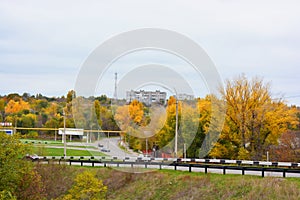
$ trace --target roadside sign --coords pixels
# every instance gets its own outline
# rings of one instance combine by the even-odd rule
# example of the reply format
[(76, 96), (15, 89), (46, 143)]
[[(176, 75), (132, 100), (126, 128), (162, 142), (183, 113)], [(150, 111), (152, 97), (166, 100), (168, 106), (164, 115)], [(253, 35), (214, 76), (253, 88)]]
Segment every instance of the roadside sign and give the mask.
[(1, 132), (4, 132), (9, 135), (13, 135), (13, 130), (11, 129), (1, 129), (3, 130), (0, 129)]

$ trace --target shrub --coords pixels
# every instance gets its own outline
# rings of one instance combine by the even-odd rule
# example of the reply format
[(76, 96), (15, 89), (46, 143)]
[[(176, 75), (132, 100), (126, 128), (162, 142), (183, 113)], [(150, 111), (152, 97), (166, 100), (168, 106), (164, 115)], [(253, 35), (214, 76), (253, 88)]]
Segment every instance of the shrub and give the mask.
[(107, 191), (107, 187), (103, 184), (102, 180), (97, 179), (93, 173), (89, 171), (85, 171), (82, 173), (77, 175), (75, 179), (75, 183), (71, 189), (69, 190), (68, 194), (63, 197), (63, 200), (83, 200), (87, 199), (92, 200), (98, 200), (105, 199), (105, 196)]

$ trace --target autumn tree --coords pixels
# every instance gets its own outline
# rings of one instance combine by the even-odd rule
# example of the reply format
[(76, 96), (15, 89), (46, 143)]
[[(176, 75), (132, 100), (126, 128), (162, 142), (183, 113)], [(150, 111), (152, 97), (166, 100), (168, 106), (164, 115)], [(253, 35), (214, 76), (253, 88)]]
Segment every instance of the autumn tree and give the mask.
[(300, 162), (300, 132), (298, 131), (288, 131), (284, 133), (283, 133), (279, 140), (279, 144), (277, 145), (273, 145), (270, 150), (269, 152), (271, 160), (274, 160), (286, 162)]
[(206, 96), (205, 98), (198, 98), (196, 102), (196, 106), (185, 105), (185, 108), (183, 108), (183, 112), (182, 133), (188, 140), (192, 140), (189, 144), (187, 151), (187, 156), (190, 157), (199, 157), (200, 153), (200, 148), (209, 129), (211, 117), (211, 101), (210, 96)]
[(69, 92), (68, 90), (67, 97), (67, 103), (73, 102), (72, 101), (72, 99), (76, 98), (76, 94), (74, 90), (70, 90)]
[(123, 136), (129, 144), (130, 148), (132, 148), (138, 150), (142, 150), (144, 141), (143, 140), (148, 136), (146, 136), (144, 131), (142, 128), (146, 126), (150, 121), (150, 120), (149, 116), (146, 116), (148, 109), (144, 107), (144, 105), (140, 102), (136, 100), (133, 100), (129, 105), (119, 106), (116, 111), (114, 118), (121, 129), (125, 131), (127, 133)]
[(76, 127), (80, 128), (89, 129), (87, 130), (94, 129), (98, 129), (99, 126), (97, 120), (97, 115), (95, 112), (95, 106), (93, 100), (80, 96), (73, 99), (72, 104), (72, 110), (65, 113), (68, 114), (68, 112), (70, 116), (72, 115), (75, 121), (76, 125)]
[(268, 148), (273, 144), (277, 144), (278, 140), (282, 133), (286, 131), (290, 126), (294, 126), (297, 124), (296, 115), (296, 110), (290, 108), (280, 100), (271, 99), (270, 89), (270, 85), (264, 83), (262, 79), (256, 77), (251, 80), (249, 80), (243, 75), (231, 81), (227, 80), (226, 85), (225, 92), (222, 93), (223, 97), (227, 104), (226, 121), (226, 125), (224, 128), (220, 139), (216, 146), (210, 155), (214, 157), (234, 158), (245, 159), (253, 159), (257, 160), (262, 158)]
[(107, 186), (104, 185), (102, 181), (97, 179), (93, 173), (89, 171), (84, 171), (83, 173), (79, 174), (75, 177), (75, 183), (72, 188), (68, 191), (68, 194), (64, 196), (63, 200), (98, 200), (105, 199), (107, 190)]
[(133, 100), (129, 105), (129, 115), (130, 117), (133, 121), (135, 123), (138, 125), (140, 125), (142, 122), (144, 115), (143, 107), (144, 107), (142, 103), (136, 100)]
[(108, 105), (102, 105), (107, 101), (104, 101), (104, 100), (100, 102), (100, 100), (96, 99), (94, 102), (94, 110), (97, 118), (98, 124), (102, 130), (120, 130), (115, 121), (114, 118), (112, 111), (106, 106)]
[(57, 103), (53, 102), (44, 110), (44, 111), (47, 116), (48, 116), (47, 119), (46, 124), (45, 122), (44, 127), (51, 128), (58, 128), (61, 121), (62, 122), (63, 120), (61, 114), (59, 112), (59, 105)]
[[(157, 144), (158, 144), (160, 148), (164, 148), (166, 152), (170, 153), (174, 151), (174, 143), (170, 142), (174, 139), (175, 134), (176, 118), (176, 104), (178, 103), (178, 121), (180, 121), (181, 115), (181, 103), (180, 103), (176, 102), (176, 98), (173, 96), (171, 96), (168, 101), (167, 105), (166, 114), (166, 119), (163, 115), (162, 117), (162, 121), (164, 121), (164, 125), (162, 129), (157, 132), (156, 136)], [(178, 124), (179, 128), (180, 124)]]
[(16, 114), (20, 112), (25, 110), (29, 110), (30, 108), (29, 104), (21, 99), (17, 100), (19, 101), (11, 100), (7, 103), (7, 104), (5, 108), (5, 113), (10, 114)]

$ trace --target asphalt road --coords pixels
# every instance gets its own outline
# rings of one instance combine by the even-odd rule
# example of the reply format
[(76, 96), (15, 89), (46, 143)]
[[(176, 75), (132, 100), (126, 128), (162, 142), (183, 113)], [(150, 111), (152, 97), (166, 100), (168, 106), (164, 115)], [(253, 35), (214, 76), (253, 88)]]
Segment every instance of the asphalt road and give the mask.
[[(146, 171), (145, 169), (145, 165), (140, 163), (132, 166), (127, 164), (122, 164), (116, 165), (118, 164), (109, 163), (111, 164), (106, 164), (106, 166), (109, 166), (119, 170), (135, 173), (148, 172), (159, 169), (159, 164), (152, 165), (148, 165)], [(265, 172), (265, 177), (278, 177), (282, 178), (283, 174), (280, 172)], [(245, 175), (248, 175), (261, 176), (261, 172), (255, 171), (245, 171)], [(208, 169), (207, 172), (210, 173), (222, 174), (224, 170), (220, 169)], [(226, 170), (226, 174), (237, 174), (241, 175), (242, 174), (241, 170)], [(296, 173), (286, 173), (286, 177), (291, 177), (300, 178), (300, 174)], [(192, 172), (200, 172), (204, 173), (204, 169), (202, 168), (198, 168), (194, 167), (193, 169), (192, 167)], [(174, 170), (174, 166), (166, 166), (164, 165), (160, 167), (163, 169), (167, 169)], [(177, 167), (177, 170), (184, 171), (189, 171), (188, 167)], [(97, 167), (98, 166), (102, 166), (103, 168), (104, 164), (102, 163), (97, 163), (93, 166)], [(88, 163), (87, 163), (83, 165), (86, 166), (92, 166), (92, 164)], [(80, 163), (72, 163), (72, 165), (80, 165)], [(143, 169), (145, 170), (140, 170)]]
[(109, 152), (102, 152), (110, 156), (115, 157), (113, 156), (120, 157), (137, 157), (138, 155), (138, 154), (133, 152), (129, 150), (125, 151), (119, 147), (120, 138), (118, 137), (112, 137), (110, 138), (105, 138), (101, 140), (94, 143), (94, 144), (98, 146), (98, 144), (104, 145), (102, 146), (104, 147), (99, 147), (100, 152), (101, 150), (101, 148), (109, 149)]

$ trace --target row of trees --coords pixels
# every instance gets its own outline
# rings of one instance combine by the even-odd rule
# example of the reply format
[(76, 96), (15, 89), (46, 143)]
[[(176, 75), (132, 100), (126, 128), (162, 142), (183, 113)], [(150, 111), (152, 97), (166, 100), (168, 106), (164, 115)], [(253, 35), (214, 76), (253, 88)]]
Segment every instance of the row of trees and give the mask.
[[(32, 96), (26, 93), (21, 96), (17, 94), (11, 94), (0, 98), (0, 116), (2, 121), (11, 122), (14, 126), (25, 127), (43, 127), (54, 128), (63, 127), (63, 114), (66, 114), (66, 126), (89, 129), (116, 130), (122, 130), (122, 136), (129, 147), (135, 150), (155, 149), (165, 153), (174, 153), (174, 143), (176, 120), (176, 108), (178, 112), (178, 156), (183, 155), (184, 145), (187, 149), (187, 157), (193, 157), (206, 156), (219, 158), (240, 159), (262, 159), (267, 152), (284, 144), (279, 140), (281, 136), (289, 130), (299, 130), (299, 110), (294, 106), (288, 106), (280, 99), (272, 99), (269, 84), (264, 83), (262, 79), (256, 78), (249, 80), (243, 75), (232, 80), (228, 80), (225, 85), (225, 90), (221, 90), (221, 98), (209, 95), (204, 98), (199, 98), (194, 101), (178, 101), (173, 97), (169, 98), (166, 105), (158, 105), (147, 107), (134, 99), (129, 105), (122, 103), (112, 103), (110, 99), (105, 96), (93, 98), (76, 97), (75, 91), (69, 91), (66, 97), (48, 98), (41, 95)], [(223, 119), (216, 119), (223, 116), (217, 113), (225, 113)], [(29, 133), (27, 130), (23, 130), (23, 134)]]
[[(63, 115), (66, 114), (66, 126), (70, 128), (75, 128), (75, 123), (73, 117), (73, 109), (72, 100), (75, 96), (75, 92), (71, 89), (65, 97), (64, 96), (56, 98), (56, 97), (49, 98), (39, 94), (35, 96), (25, 93), (22, 95), (15, 94), (11, 94), (1, 97), (0, 98), (0, 121), (4, 122), (8, 122), (12, 123), (13, 127), (17, 127), (32, 128), (36, 127), (53, 128), (58, 128), (63, 127)], [(97, 117), (99, 117), (99, 122), (102, 128), (108, 130), (119, 130), (114, 121), (112, 114), (110, 110), (110, 100), (104, 95), (96, 98), (91, 98), (95, 105), (95, 112), (97, 112)], [(28, 134), (34, 132), (29, 130), (20, 130), (20, 134)], [(90, 128), (87, 119), (85, 123), (81, 128)], [(48, 131), (46, 133), (54, 135), (53, 132)], [(47, 137), (47, 134), (43, 135)]]
[[(282, 99), (272, 99), (270, 91), (270, 85), (264, 83), (262, 79), (256, 77), (251, 80), (242, 75), (233, 80), (226, 81), (225, 91), (221, 90), (222, 99), (216, 99), (216, 97), (209, 95), (204, 98), (200, 98), (194, 101), (181, 101), (177, 103), (175, 97), (170, 97), (167, 103), (166, 113), (160, 115), (159, 118), (141, 103), (137, 101), (133, 101), (130, 105), (121, 106), (117, 108), (115, 119), (120, 125), (121, 129), (126, 132), (125, 137), (128, 142), (130, 147), (137, 150), (159, 146), (162, 152), (173, 153), (175, 144), (176, 104), (178, 107), (178, 133), (178, 155), (182, 157), (185, 143), (187, 147), (187, 156), (190, 157), (206, 156), (218, 158), (237, 159), (251, 159), (256, 160), (265, 159), (267, 151), (272, 152), (271, 158), (285, 160), (280, 154), (286, 154), (288, 149), (292, 150), (294, 157), (287, 160), (300, 161), (300, 144), (297, 146), (300, 141), (299, 131), (299, 111), (296, 106), (287, 106)], [(213, 139), (219, 135), (212, 132), (217, 132), (216, 122), (222, 123), (222, 120), (213, 119), (219, 117), (216, 113), (220, 113), (225, 112), (225, 121), (218, 140)], [(212, 104), (219, 104), (213, 109), (219, 109), (213, 116)], [(156, 127), (150, 126), (152, 120), (155, 121)], [(285, 137), (291, 137), (295, 137), (289, 142)], [(144, 133), (149, 131), (153, 133), (149, 135)], [(204, 148), (206, 144), (208, 147), (208, 151)], [(293, 132), (287, 135), (288, 131)], [(158, 112), (154, 108), (154, 112)]]

